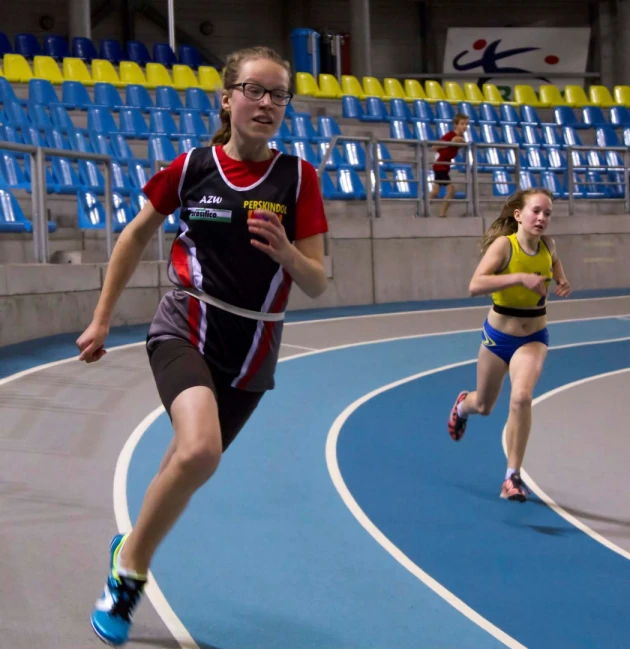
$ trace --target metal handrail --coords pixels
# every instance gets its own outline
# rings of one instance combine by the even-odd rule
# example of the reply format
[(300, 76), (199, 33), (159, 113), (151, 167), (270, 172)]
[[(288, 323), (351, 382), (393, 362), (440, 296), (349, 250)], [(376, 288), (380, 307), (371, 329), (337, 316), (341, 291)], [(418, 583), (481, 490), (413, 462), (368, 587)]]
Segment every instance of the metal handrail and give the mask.
[(48, 263), (48, 243), (47, 196), (45, 177), (45, 156), (53, 156), (74, 159), (82, 159), (105, 163), (105, 210), (106, 232), (107, 258), (110, 259), (113, 246), (112, 174), (111, 169), (111, 157), (103, 154), (89, 153), (14, 143), (2, 141), (0, 145), (0, 149), (28, 153), (35, 158), (35, 165), (31, 165), (31, 188), (33, 211), (33, 220), (34, 256), (37, 263)]
[(393, 73), (388, 76), (393, 78), (404, 79), (425, 79), (429, 80), (446, 79), (454, 79), (505, 78), (513, 79), (518, 78), (528, 79), (529, 78), (573, 78), (577, 79), (586, 78), (601, 78), (601, 72), (551, 72), (547, 71), (543, 72), (498, 72), (484, 73), (483, 71), (475, 72), (455, 72), (429, 73)]

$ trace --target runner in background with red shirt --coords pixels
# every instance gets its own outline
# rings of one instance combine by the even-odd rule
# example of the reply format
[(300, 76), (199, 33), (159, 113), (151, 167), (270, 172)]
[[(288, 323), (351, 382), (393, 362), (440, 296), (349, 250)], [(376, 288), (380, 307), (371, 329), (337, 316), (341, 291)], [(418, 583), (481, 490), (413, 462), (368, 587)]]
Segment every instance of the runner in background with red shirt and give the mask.
[[(435, 145), (433, 150), (438, 152), (438, 157), (433, 166), (435, 180), (431, 191), (430, 198), (434, 200), (437, 196), (442, 185), (446, 185), (446, 195), (440, 211), (440, 217), (445, 217), (449, 206), (449, 202), (453, 199), (455, 192), (455, 187), (450, 178), (450, 162), (455, 158), (461, 147), (442, 147)], [(465, 114), (457, 113), (453, 119), (453, 129), (444, 135), (441, 140), (449, 142), (464, 142), (464, 135), (468, 128), (469, 123), (469, 119)]]

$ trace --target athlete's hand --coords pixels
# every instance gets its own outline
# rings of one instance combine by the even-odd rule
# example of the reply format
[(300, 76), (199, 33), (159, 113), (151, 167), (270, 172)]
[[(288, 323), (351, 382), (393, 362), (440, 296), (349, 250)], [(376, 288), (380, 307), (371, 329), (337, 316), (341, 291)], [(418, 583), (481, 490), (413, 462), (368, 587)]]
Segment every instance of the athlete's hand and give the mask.
[(556, 283), (558, 284), (555, 290), (555, 294), (560, 297), (567, 297), (571, 294), (572, 290), (571, 286), (566, 278)]
[(79, 360), (89, 363), (99, 360), (107, 353), (103, 346), (109, 332), (109, 326), (103, 324), (99, 322), (93, 321), (77, 340), (76, 344), (80, 351)]
[(292, 255), (293, 247), (288, 239), (284, 228), (279, 218), (275, 213), (264, 210), (255, 210), (253, 219), (248, 219), (248, 226), (250, 234), (257, 235), (268, 242), (266, 243), (262, 242), (256, 239), (251, 239), (251, 245), (270, 256), (273, 260), (282, 265), (286, 265)]
[(461, 136), (454, 136), (452, 139), (453, 142), (463, 143), (466, 140)]
[(530, 273), (523, 273), (521, 282), (524, 287), (542, 296), (547, 295), (547, 290), (544, 277), (536, 274)]

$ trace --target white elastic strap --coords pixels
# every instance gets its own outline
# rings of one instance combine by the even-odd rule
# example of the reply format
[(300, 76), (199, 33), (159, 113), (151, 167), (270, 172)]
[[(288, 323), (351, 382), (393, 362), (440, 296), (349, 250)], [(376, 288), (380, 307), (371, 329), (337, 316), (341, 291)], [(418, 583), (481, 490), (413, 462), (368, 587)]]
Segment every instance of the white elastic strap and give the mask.
[(262, 321), (270, 321), (274, 322), (281, 321), (285, 318), (285, 312), (272, 313), (268, 312), (261, 312), (253, 311), (234, 306), (220, 300), (204, 293), (190, 288), (180, 289), (189, 295), (218, 308), (233, 314), (250, 319)]

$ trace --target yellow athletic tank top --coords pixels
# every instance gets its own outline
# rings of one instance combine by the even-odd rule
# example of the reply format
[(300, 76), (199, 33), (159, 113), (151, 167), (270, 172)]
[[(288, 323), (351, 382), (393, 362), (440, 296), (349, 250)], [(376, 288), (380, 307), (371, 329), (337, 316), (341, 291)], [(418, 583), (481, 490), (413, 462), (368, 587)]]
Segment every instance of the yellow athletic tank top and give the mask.
[[(553, 277), (551, 252), (542, 238), (539, 243), (537, 254), (531, 255), (523, 251), (514, 233), (507, 237), (511, 247), (510, 256), (507, 266), (496, 275), (502, 275), (518, 273), (533, 273), (547, 278), (545, 283), (547, 287)], [(517, 285), (492, 294), (493, 303), (499, 306), (514, 308), (528, 309), (545, 307), (547, 300), (546, 296), (541, 296), (521, 285)]]

